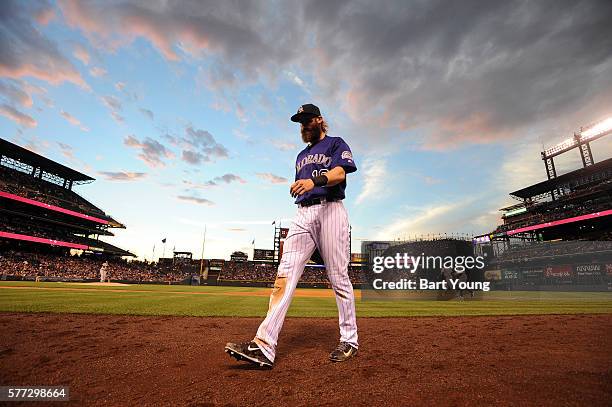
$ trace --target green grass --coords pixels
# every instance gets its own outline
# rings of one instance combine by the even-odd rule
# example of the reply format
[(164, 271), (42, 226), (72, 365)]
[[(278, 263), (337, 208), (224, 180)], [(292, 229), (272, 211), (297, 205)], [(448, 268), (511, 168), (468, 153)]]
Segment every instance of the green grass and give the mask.
[[(0, 312), (41, 312), (144, 315), (219, 316), (244, 316), (263, 317), (267, 310), (268, 296), (248, 296), (239, 294), (259, 292), (269, 293), (269, 288), (233, 287), (208, 287), (145, 285), (115, 286), (111, 287), (63, 283), (0, 282)], [(357, 312), (360, 317), (456, 316), (477, 315), (569, 314), (592, 313), (612, 313), (612, 293), (542, 292), (484, 292), (482, 300), (448, 301), (404, 300), (398, 301), (368, 301), (356, 300)], [(288, 315), (298, 317), (337, 317), (335, 298), (313, 298), (295, 297)], [(74, 288), (79, 290), (69, 291), (60, 288)], [(6, 289), (7, 286), (20, 287), (19, 289)]]

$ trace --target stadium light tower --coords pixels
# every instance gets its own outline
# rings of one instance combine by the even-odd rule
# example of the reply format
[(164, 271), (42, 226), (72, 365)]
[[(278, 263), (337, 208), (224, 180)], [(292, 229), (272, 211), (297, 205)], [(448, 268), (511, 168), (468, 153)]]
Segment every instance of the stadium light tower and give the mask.
[[(547, 176), (549, 180), (557, 177), (556, 171), (553, 158), (575, 148), (579, 149), (584, 168), (594, 164), (593, 156), (591, 151), (590, 142), (610, 134), (612, 134), (612, 116), (604, 120), (587, 126), (581, 127), (578, 131), (574, 133), (574, 136), (554, 146), (541, 152), (541, 156), (546, 168)], [(553, 200), (561, 195), (561, 190), (553, 190), (552, 193)]]
[(589, 127), (581, 129), (581, 137), (583, 140), (590, 139), (599, 135), (610, 132), (612, 129), (612, 117), (611, 117), (604, 120)]

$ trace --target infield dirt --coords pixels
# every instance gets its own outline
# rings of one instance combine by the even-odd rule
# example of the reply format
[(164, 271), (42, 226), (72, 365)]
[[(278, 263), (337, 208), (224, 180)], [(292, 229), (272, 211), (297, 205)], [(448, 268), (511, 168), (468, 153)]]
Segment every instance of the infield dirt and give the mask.
[(551, 405), (607, 405), (612, 398), (612, 315), (573, 315), (477, 317), (364, 318), (358, 319), (361, 346), (359, 355), (348, 363), (333, 364), (327, 360), (328, 353), (337, 343), (337, 321), (330, 318), (288, 318), (281, 336), (274, 370), (263, 371), (229, 358), (223, 351), (226, 341), (250, 340), (260, 320), (256, 318), (215, 318), (116, 316), (97, 315), (0, 313), (0, 385), (69, 385), (71, 401), (65, 405), (261, 405), (269, 406), (302, 405)]

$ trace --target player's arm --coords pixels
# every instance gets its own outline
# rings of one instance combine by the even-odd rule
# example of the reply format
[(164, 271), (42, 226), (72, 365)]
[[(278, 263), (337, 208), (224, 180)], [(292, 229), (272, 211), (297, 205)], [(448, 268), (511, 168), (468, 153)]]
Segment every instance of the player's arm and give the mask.
[(292, 197), (298, 196), (312, 190), (316, 186), (333, 186), (342, 182), (345, 180), (346, 176), (345, 170), (341, 166), (337, 166), (326, 173), (310, 179), (304, 179), (296, 181), (291, 185), (290, 192)]
[(333, 186), (338, 184), (342, 182), (346, 179), (346, 173), (343, 167), (339, 166), (337, 166), (332, 169), (323, 175), (327, 177), (327, 182), (325, 186)]

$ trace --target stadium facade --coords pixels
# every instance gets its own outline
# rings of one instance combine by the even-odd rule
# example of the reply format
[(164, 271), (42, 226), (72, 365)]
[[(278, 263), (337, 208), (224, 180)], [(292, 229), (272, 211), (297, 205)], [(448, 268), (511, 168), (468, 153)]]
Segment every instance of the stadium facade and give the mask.
[(126, 227), (73, 190), (73, 186), (93, 182), (94, 178), (0, 138), (0, 240), (3, 248), (17, 247), (42, 249), (43, 246), (67, 249), (75, 249), (87, 252), (115, 256), (135, 256), (129, 252), (113, 245), (99, 240), (99, 236), (114, 236), (110, 229)]
[[(596, 163), (591, 148), (592, 141), (612, 134), (610, 119), (605, 122), (582, 128), (567, 140), (541, 152), (547, 179), (510, 193), (511, 197), (520, 202), (501, 209), (503, 223), (490, 233), (475, 237), (473, 241), (477, 253), (486, 254), (491, 258), (491, 268), (484, 276), (495, 283), (497, 288), (512, 289), (555, 290), (577, 290), (586, 291), (612, 290), (612, 157)], [(580, 154), (582, 167), (561, 175), (557, 174), (554, 158), (577, 150)]]

